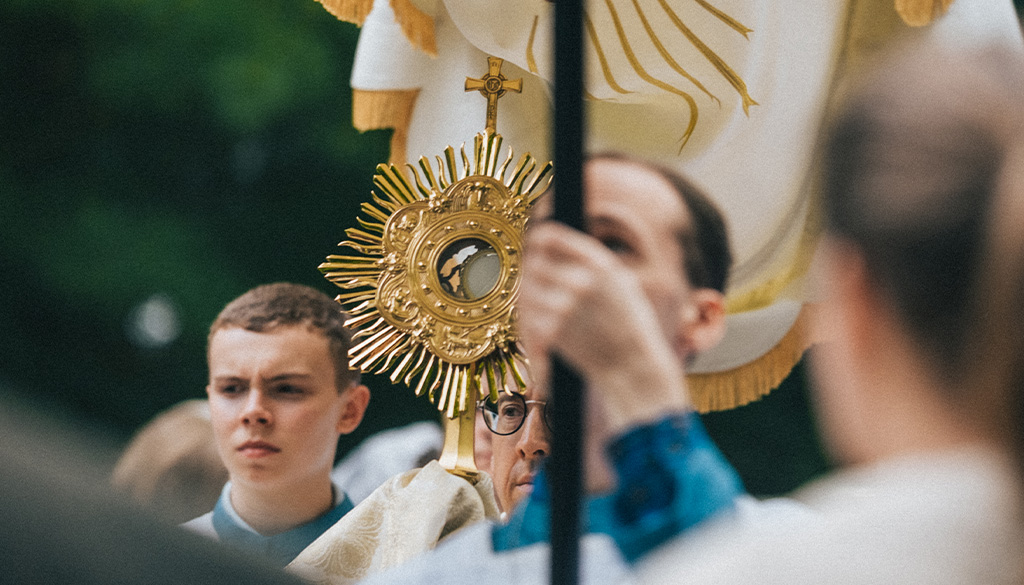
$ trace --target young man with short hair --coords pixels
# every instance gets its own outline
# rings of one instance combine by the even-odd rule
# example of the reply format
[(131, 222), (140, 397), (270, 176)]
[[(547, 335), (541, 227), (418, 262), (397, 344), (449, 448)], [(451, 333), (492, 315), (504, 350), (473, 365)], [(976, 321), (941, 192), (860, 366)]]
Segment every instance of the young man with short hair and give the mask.
[(370, 399), (369, 390), (359, 382), (358, 372), (349, 369), (347, 353), (351, 343), (351, 333), (344, 327), (345, 315), (329, 297), (311, 288), (295, 284), (279, 283), (256, 287), (227, 305), (211, 326), (208, 342), (209, 383), (207, 390), (217, 449), (231, 477), (213, 511), (183, 525), (187, 528), (271, 560), (283, 567), (353, 507), (345, 493), (330, 480), (338, 438), (358, 428)]

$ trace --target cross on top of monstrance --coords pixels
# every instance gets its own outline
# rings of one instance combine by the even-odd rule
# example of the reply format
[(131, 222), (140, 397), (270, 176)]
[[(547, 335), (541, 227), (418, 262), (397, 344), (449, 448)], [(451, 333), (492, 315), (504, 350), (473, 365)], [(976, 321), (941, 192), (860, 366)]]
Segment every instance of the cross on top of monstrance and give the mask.
[(485, 129), (488, 134), (496, 133), (497, 107), (498, 100), (505, 95), (506, 91), (521, 93), (522, 89), (522, 79), (508, 80), (500, 71), (504, 60), (491, 56), (488, 60), (488, 73), (479, 79), (467, 77), (465, 83), (465, 91), (478, 91), (487, 98), (486, 124)]
[(340, 243), (354, 253), (330, 256), (318, 267), (325, 277), (346, 291), (336, 298), (350, 313), (346, 325), (353, 329), (355, 341), (349, 353), (350, 367), (373, 373), (388, 373), (392, 383), (404, 382), (419, 396), (426, 394), (446, 416), (445, 437), (440, 464), (450, 472), (475, 482), (479, 476), (473, 457), (473, 433), (477, 400), (484, 394), (497, 401), (499, 392), (526, 388), (523, 372), (527, 360), (519, 349), (515, 309), (521, 277), (523, 234), (531, 207), (551, 183), (552, 162), (539, 167), (530, 153), (523, 154), (511, 171), (512, 149), (499, 161), (502, 137), (496, 133), (497, 100), (508, 91), (522, 92), (522, 79), (508, 80), (501, 73), (502, 59), (489, 57), (487, 74), (481, 79), (466, 78), (465, 91), (479, 91), (488, 99), (486, 131), (475, 136), (471, 154), (462, 145), (460, 166), (453, 146), (448, 146), (433, 166), (427, 157), (420, 157), (417, 166), (377, 165), (371, 202), (362, 203), (363, 217), (356, 217), (360, 227), (346, 229), (347, 240)]

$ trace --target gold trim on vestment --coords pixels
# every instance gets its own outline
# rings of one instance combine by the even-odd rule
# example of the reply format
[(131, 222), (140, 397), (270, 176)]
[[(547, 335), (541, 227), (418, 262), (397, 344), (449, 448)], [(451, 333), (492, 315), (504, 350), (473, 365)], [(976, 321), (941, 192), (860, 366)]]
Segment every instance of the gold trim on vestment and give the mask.
[(420, 89), (404, 90), (368, 90), (352, 89), (352, 109), (353, 126), (360, 132), (379, 129), (393, 129), (390, 145), (389, 163), (399, 165), (406, 163), (406, 148), (412, 111)]
[(748, 34), (754, 30), (745, 26), (721, 10), (715, 7), (705, 0), (695, 0), (696, 3), (727, 25), (743, 35), (744, 37), (749, 38)]
[(611, 0), (604, 0), (610, 15), (618, 37), (626, 57), (635, 72), (645, 81), (661, 89), (679, 96), (685, 100), (689, 108), (690, 114), (690, 119), (686, 129), (681, 139), (680, 153), (692, 134), (697, 122), (698, 114), (697, 104), (691, 95), (669, 84), (650, 75), (641, 65), (630, 44), (616, 10)]
[[(592, 47), (594, 48), (604, 77), (609, 86), (618, 93), (623, 94), (627, 94), (631, 92), (621, 87), (615, 80), (600, 42), (596, 33), (595, 28), (589, 16), (584, 14), (584, 25), (591, 42)], [(594, 98), (588, 94), (590, 100)]]
[(539, 73), (536, 63), (533, 50), (537, 28), (539, 21), (539, 15), (535, 15), (533, 21), (526, 48), (526, 57), (528, 69), (533, 74), (538, 75)]
[[(744, 112), (749, 116), (749, 106), (759, 104), (749, 95), (747, 87), (742, 78), (688, 28), (671, 8), (665, 0), (658, 1), (671, 20), (681, 32), (715, 68), (719, 71), (741, 96)], [(752, 30), (737, 24), (740, 26), (745, 37)]]
[(655, 33), (637, 0), (632, 0), (632, 3), (645, 30), (658, 52), (669, 66), (683, 77), (690, 81), (713, 100), (721, 104), (720, 100), (707, 89), (704, 85), (682, 68), (664, 46)]
[(905, 23), (910, 26), (914, 27), (918, 27), (927, 25), (945, 13), (954, 0), (895, 0), (895, 9)]
[[(397, 22), (400, 26), (404, 36), (413, 46), (433, 57), (437, 57), (437, 52), (433, 18), (416, 8), (410, 0), (390, 0), (390, 4)], [(340, 20), (362, 26), (373, 7), (374, 0), (316, 0), (331, 14)]]
[(390, 0), (390, 4), (395, 15), (396, 21), (401, 28), (404, 35), (414, 47), (421, 50), (432, 57), (437, 57), (437, 52), (434, 23), (433, 18), (416, 8), (410, 0)]
[(340, 20), (362, 26), (367, 16), (372, 9), (374, 0), (316, 0), (331, 14)]

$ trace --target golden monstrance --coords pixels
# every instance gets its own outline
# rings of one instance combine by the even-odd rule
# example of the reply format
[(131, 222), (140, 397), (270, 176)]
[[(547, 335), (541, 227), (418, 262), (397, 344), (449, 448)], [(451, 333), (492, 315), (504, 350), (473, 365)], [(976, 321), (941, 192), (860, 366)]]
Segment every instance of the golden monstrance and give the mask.
[(420, 157), (417, 168), (407, 163), (408, 175), (396, 165), (377, 165), (371, 201), (362, 203), (358, 226), (346, 230), (347, 239), (338, 245), (353, 250), (351, 255), (331, 255), (318, 267), (327, 279), (346, 291), (335, 298), (351, 315), (346, 325), (352, 328), (357, 341), (350, 351), (350, 366), (369, 373), (388, 373), (392, 383), (404, 382), (419, 396), (426, 394), (446, 417), (444, 446), (439, 463), (452, 473), (474, 482), (479, 474), (472, 456), (476, 401), (480, 398), (485, 378), (492, 398), (511, 384), (524, 389), (522, 371), (527, 361), (517, 345), (516, 304), (521, 276), (523, 234), (532, 205), (550, 185), (552, 162), (540, 167), (530, 153), (523, 154), (512, 169), (513, 148), (500, 160), (502, 138), (496, 131), (498, 100), (508, 91), (521, 92), (522, 80), (507, 80), (501, 73), (502, 59), (488, 57), (488, 72), (480, 79), (466, 78), (465, 91), (478, 91), (487, 98), (486, 130), (476, 135), (470, 155), (464, 144), (459, 150), (460, 165), (452, 145), (436, 158), (436, 169), (427, 157)]

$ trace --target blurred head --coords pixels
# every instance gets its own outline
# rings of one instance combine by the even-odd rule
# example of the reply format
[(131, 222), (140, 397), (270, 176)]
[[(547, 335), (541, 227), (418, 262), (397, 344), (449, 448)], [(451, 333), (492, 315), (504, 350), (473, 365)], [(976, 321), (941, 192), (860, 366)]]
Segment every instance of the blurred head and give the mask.
[(325, 295), (307, 287), (283, 283), (257, 287), (229, 304), (212, 324), (208, 350), (210, 411), (218, 450), (234, 484), (257, 488), (300, 487), (307, 482), (328, 481), (339, 436), (354, 431), (361, 421), (369, 399), (369, 391), (348, 368), (347, 353), (351, 337), (343, 325), (345, 317), (338, 306)]
[(217, 501), (228, 474), (216, 450), (207, 401), (195, 399), (182, 402), (160, 413), (138, 431), (126, 448), (114, 469), (112, 484), (135, 501), (160, 513), (170, 522), (178, 524), (208, 512)]
[[(976, 402), (968, 378), (969, 342), (977, 320), (971, 312), (977, 288), (990, 209), (1000, 187), (1021, 102), (1012, 88), (1022, 69), (1014, 57), (999, 51), (947, 54), (940, 48), (921, 45), (901, 48), (853, 88), (826, 133), (822, 183), (826, 227), (825, 250), (833, 260), (832, 283), (847, 282), (858, 288), (846, 300), (865, 303), (876, 311), (869, 318), (886, 323), (907, 343), (888, 353), (917, 368), (929, 386), (936, 388), (951, 407)], [(839, 451), (855, 452), (874, 438), (863, 435), (864, 421), (857, 421), (846, 400), (868, 369), (854, 365), (857, 351), (840, 338), (835, 352), (823, 347), (818, 371), (823, 419)], [(844, 326), (847, 334), (864, 328), (856, 320)]]
[[(596, 236), (595, 230), (612, 222), (604, 216), (607, 207), (622, 204), (632, 204), (632, 212), (642, 213), (641, 221), (649, 227), (657, 229), (665, 241), (674, 242), (673, 257), (681, 258), (682, 273), (672, 272), (694, 289), (707, 288), (724, 294), (733, 260), (725, 220), (721, 212), (708, 196), (676, 171), (619, 153), (602, 153), (588, 158), (585, 203), (589, 231), (616, 251), (626, 252), (634, 246), (613, 234)], [(651, 206), (640, 204), (646, 198)], [(669, 203), (669, 199), (676, 200), (678, 204)], [(650, 211), (659, 216), (644, 213)]]

